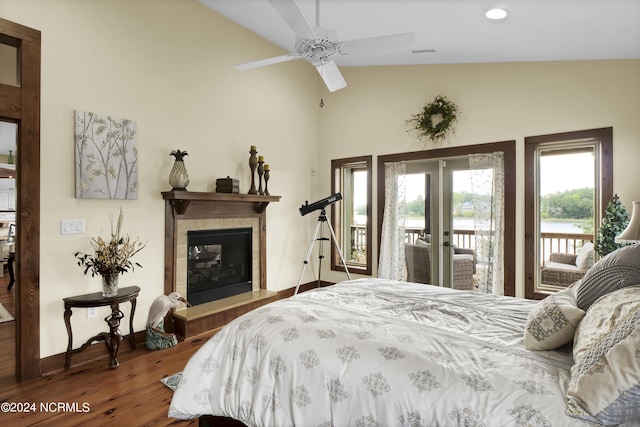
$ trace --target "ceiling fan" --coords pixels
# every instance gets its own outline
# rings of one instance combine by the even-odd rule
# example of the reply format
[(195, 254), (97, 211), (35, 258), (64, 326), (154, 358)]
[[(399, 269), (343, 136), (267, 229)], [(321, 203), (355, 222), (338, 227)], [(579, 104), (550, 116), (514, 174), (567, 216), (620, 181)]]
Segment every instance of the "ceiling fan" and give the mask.
[(280, 56), (237, 65), (233, 68), (240, 70), (246, 70), (302, 58), (315, 66), (329, 91), (333, 92), (348, 86), (333, 59), (335, 55), (348, 55), (374, 53), (383, 51), (398, 50), (409, 47), (413, 43), (414, 33), (406, 33), (344, 41), (338, 41), (334, 31), (319, 27), (319, 0), (316, 0), (316, 27), (312, 28), (297, 5), (294, 0), (268, 0), (276, 11), (296, 34), (295, 45), (295, 52)]

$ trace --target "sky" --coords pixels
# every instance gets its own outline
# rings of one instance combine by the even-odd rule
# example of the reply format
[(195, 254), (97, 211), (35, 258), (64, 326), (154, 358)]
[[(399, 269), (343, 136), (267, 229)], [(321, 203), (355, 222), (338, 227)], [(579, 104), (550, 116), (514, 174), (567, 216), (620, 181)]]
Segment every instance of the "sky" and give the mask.
[(593, 188), (594, 184), (594, 161), (592, 153), (576, 153), (578, 154), (545, 156), (541, 157), (540, 190), (541, 195), (551, 194), (568, 190), (589, 187)]

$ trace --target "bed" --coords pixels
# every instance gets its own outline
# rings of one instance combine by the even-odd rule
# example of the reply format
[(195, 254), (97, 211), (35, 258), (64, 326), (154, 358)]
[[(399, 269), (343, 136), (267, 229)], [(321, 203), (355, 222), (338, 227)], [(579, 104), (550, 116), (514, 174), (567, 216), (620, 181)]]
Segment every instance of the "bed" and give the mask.
[[(250, 426), (381, 426), (586, 426), (595, 424), (566, 415), (567, 405), (566, 391), (571, 380), (572, 349), (570, 344), (548, 351), (528, 351), (523, 344), (523, 335), (529, 314), (538, 302), (517, 298), (488, 295), (427, 285), (378, 279), (358, 279), (310, 291), (263, 306), (232, 321), (200, 348), (187, 363), (170, 405), (168, 417), (186, 419), (209, 415), (232, 418)], [(626, 422), (625, 426), (639, 426), (640, 422)]]

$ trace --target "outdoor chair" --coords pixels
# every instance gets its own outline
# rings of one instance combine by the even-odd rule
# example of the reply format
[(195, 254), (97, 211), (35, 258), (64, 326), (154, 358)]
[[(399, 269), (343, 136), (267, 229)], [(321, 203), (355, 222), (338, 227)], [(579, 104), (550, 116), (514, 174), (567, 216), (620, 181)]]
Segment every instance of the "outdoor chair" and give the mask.
[[(419, 239), (413, 244), (405, 243), (405, 261), (407, 272), (407, 281), (411, 282), (431, 284), (431, 244)], [(469, 257), (469, 254), (460, 254), (463, 256), (458, 257), (454, 255), (453, 262), (453, 288), (463, 290), (474, 290), (474, 280), (473, 276), (475, 268), (475, 264), (473, 257)]]
[(566, 287), (581, 279), (593, 264), (594, 260), (594, 248), (592, 242), (586, 242), (579, 250), (576, 254), (554, 252), (550, 254), (549, 260), (545, 264), (541, 271), (541, 284)]

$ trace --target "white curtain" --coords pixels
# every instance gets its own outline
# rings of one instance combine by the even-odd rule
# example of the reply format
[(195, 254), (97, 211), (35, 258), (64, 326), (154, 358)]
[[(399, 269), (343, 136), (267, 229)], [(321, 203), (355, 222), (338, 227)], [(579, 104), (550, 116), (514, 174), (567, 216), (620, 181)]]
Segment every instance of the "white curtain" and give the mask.
[(488, 154), (474, 154), (469, 156), (474, 209), (474, 224), (478, 262), (478, 272), (480, 276), (479, 291), (485, 293), (492, 293), (498, 295), (504, 295), (504, 164), (502, 151)]
[(404, 161), (393, 163), (385, 163), (385, 202), (381, 236), (381, 240), (378, 273), (378, 277), (387, 279), (402, 280), (406, 279), (404, 248), (406, 219), (405, 198), (406, 189), (405, 182), (406, 166)]

